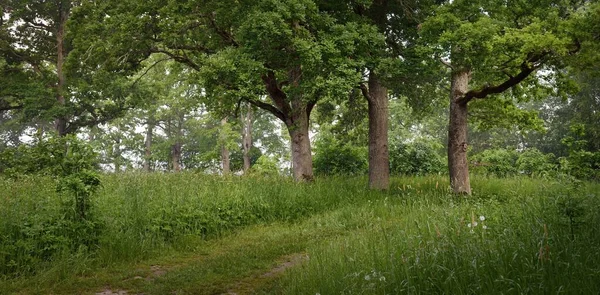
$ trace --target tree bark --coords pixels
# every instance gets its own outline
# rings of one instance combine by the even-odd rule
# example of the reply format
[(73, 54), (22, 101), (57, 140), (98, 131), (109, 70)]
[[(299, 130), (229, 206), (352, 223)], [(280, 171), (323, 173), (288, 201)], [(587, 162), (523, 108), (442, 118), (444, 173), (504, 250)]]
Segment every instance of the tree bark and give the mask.
[(291, 137), (292, 165), (293, 177), (298, 182), (314, 181), (313, 171), (311, 145), (309, 134), (309, 121), (310, 109), (306, 102), (299, 97), (292, 98), (292, 108), (291, 117), (286, 120), (286, 126)]
[(246, 113), (243, 117), (243, 123), (242, 121), (243, 129), (242, 134), (243, 156), (243, 170), (244, 174), (247, 174), (249, 170), (251, 165), (250, 158), (250, 151), (252, 147), (252, 132), (253, 114), (252, 105), (248, 104)]
[(385, 190), (389, 189), (389, 179), (390, 175), (389, 164), (388, 131), (388, 100), (387, 89), (381, 83), (375, 73), (372, 70), (369, 77), (369, 82), (368, 93), (365, 95), (368, 101), (369, 127), (369, 188), (379, 190)]
[[(255, 101), (249, 100), (249, 102), (271, 113), (284, 122), (291, 138), (292, 162), (292, 170), (295, 181), (300, 182), (313, 180), (313, 172), (311, 146), (309, 135), (309, 120), (311, 112), (318, 99), (306, 100), (300, 94), (290, 98), (281, 88), (282, 83), (278, 83), (274, 72), (271, 71), (261, 77), (265, 84), (267, 92), (275, 105), (271, 105), (260, 101)], [(300, 82), (302, 75), (301, 67), (297, 67), (289, 71), (288, 75), (289, 81), (284, 81), (293, 87), (299, 87)]]
[(143, 168), (145, 172), (151, 172), (152, 170), (151, 160), (152, 154), (152, 152), (153, 130), (155, 126), (155, 122), (153, 114), (150, 114), (147, 121), (147, 127), (145, 139), (145, 145), (144, 166)]
[(114, 164), (115, 169), (115, 173), (117, 173), (121, 172), (121, 150), (120, 143), (121, 145), (121, 140), (117, 138), (115, 141), (115, 143), (112, 148), (113, 148), (113, 153), (112, 151)]
[(173, 171), (175, 172), (179, 172), (181, 171), (181, 167), (180, 163), (181, 159), (181, 144), (178, 140), (172, 145), (171, 149), (172, 159)]
[[(230, 164), (230, 153), (227, 147), (225, 138), (222, 138), (223, 144), (222, 142), (221, 149), (222, 175), (227, 175), (231, 173)], [(221, 120), (221, 125), (222, 127), (226, 125), (227, 123), (227, 119), (226, 117)]]
[[(56, 33), (57, 49), (57, 56), (56, 67), (58, 79), (56, 89), (56, 98), (57, 102), (61, 107), (65, 106), (66, 102), (64, 94), (65, 92), (66, 76), (64, 72), (64, 66), (66, 53), (65, 40), (65, 34), (66, 24), (70, 11), (70, 1), (62, 1), (59, 6), (59, 22)], [(63, 136), (67, 135), (67, 118), (61, 113), (55, 120), (55, 129), (59, 136)]]
[(471, 74), (469, 70), (461, 70), (452, 73), (450, 101), (450, 113), (448, 135), (448, 162), (451, 187), (454, 193), (471, 195), (471, 191), (468, 166), (467, 153), (467, 102), (460, 101), (467, 92)]
[(172, 146), (172, 155), (173, 171), (176, 172), (180, 172), (181, 170), (181, 163), (182, 145), (181, 140), (182, 136), (183, 122), (183, 118), (179, 117), (175, 123), (176, 127), (175, 134), (175, 141), (173, 145)]

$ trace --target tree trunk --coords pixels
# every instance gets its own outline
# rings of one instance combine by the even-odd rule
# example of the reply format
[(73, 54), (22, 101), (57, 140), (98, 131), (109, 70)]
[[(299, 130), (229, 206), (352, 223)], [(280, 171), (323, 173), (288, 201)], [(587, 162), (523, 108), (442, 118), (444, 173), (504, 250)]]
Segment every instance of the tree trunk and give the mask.
[(147, 123), (147, 127), (145, 139), (145, 147), (144, 166), (143, 168), (145, 172), (151, 172), (152, 168), (151, 163), (152, 152), (153, 130), (155, 126), (155, 123), (153, 114), (150, 114)]
[[(309, 122), (310, 114), (318, 99), (308, 100), (300, 95), (294, 97), (290, 97), (280, 88), (280, 84), (275, 77), (275, 73), (271, 71), (261, 77), (265, 83), (266, 89), (275, 105), (271, 105), (261, 102), (252, 102), (256, 105), (271, 113), (285, 123), (291, 138), (292, 166), (293, 177), (298, 182), (313, 180), (313, 172), (311, 146), (309, 135)], [(298, 66), (289, 71), (289, 84), (293, 87), (299, 87), (302, 74), (302, 69)]]
[[(58, 25), (56, 35), (57, 47), (57, 60), (56, 67), (58, 79), (56, 89), (56, 98), (57, 102), (61, 107), (65, 106), (66, 102), (64, 94), (65, 92), (66, 77), (64, 71), (64, 66), (66, 53), (65, 42), (65, 34), (66, 24), (70, 9), (70, 2), (67, 4), (61, 2), (59, 9), (59, 19), (60, 21)], [(55, 120), (55, 129), (59, 136), (65, 136), (67, 133), (67, 119), (64, 114), (60, 114)], [(64, 8), (63, 5), (67, 5)]]
[(121, 172), (121, 150), (120, 148), (121, 140), (116, 138), (115, 143), (113, 146), (113, 153), (112, 151), (114, 164), (115, 169), (115, 173), (117, 173)]
[(179, 117), (175, 123), (175, 129), (176, 127), (175, 134), (175, 142), (172, 147), (172, 156), (173, 168), (174, 172), (180, 172), (181, 170), (181, 163), (182, 143), (181, 143), (183, 124), (183, 118)]
[(309, 115), (308, 115), (306, 103), (300, 99), (296, 99), (292, 102), (293, 106), (293, 112), (291, 120), (286, 120), (286, 125), (291, 139), (292, 161), (292, 169), (294, 179), (299, 182), (313, 180), (313, 171), (311, 145), (309, 135)]
[[(226, 138), (222, 138), (221, 152), (222, 172), (223, 175), (227, 175), (231, 173), (230, 164), (230, 153), (227, 147), (226, 140)], [(226, 126), (227, 122), (227, 118), (223, 118), (221, 121), (221, 125), (222, 127)]]
[(180, 163), (181, 159), (181, 144), (178, 140), (172, 145), (171, 149), (172, 159), (173, 171), (175, 172), (179, 172), (181, 171), (181, 167)]
[(253, 116), (252, 105), (248, 104), (247, 106), (247, 110), (246, 114), (243, 118), (242, 144), (243, 146), (243, 170), (244, 174), (247, 174), (250, 168), (251, 163), (250, 160), (250, 151), (252, 147), (252, 130)]
[(456, 194), (471, 194), (467, 156), (467, 103), (463, 102), (459, 103), (459, 99), (461, 99), (468, 90), (471, 72), (467, 71), (459, 71), (452, 74), (450, 102), (450, 111), (448, 141), (448, 163), (451, 187)]
[(382, 85), (374, 72), (371, 72), (369, 77), (368, 102), (369, 126), (369, 185), (370, 189), (385, 190), (389, 189), (389, 178), (390, 174), (389, 165), (388, 132), (388, 102), (387, 89)]

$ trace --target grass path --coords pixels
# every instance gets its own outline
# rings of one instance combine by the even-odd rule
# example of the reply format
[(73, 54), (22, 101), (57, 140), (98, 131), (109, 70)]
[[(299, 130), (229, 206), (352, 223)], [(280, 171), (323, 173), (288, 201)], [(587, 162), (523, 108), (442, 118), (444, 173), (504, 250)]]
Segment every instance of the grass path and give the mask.
[(79, 275), (67, 274), (60, 280), (45, 280), (43, 276), (34, 277), (34, 283), (25, 279), (13, 283), (8, 289), (9, 294), (100, 294), (104, 295), (121, 294), (250, 294), (256, 289), (262, 289), (286, 270), (305, 261), (308, 257), (305, 252), (307, 247), (363, 230), (359, 224), (348, 225), (339, 221), (340, 217), (348, 214), (345, 212), (360, 210), (360, 207), (351, 206), (313, 216), (300, 222), (294, 223), (275, 222), (271, 224), (250, 226), (218, 239), (205, 241), (199, 240), (194, 243), (185, 243), (196, 247), (184, 251), (172, 250), (159, 257), (143, 261), (136, 264), (119, 265), (85, 272)]

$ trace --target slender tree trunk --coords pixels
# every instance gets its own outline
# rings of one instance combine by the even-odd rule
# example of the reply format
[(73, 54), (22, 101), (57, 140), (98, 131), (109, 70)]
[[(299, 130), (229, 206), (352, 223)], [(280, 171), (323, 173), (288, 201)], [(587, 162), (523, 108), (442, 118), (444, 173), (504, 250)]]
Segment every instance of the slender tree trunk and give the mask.
[[(56, 97), (57, 102), (61, 107), (65, 106), (66, 102), (64, 94), (65, 92), (66, 77), (64, 71), (64, 66), (66, 53), (65, 40), (65, 34), (66, 24), (70, 9), (70, 1), (62, 1), (59, 6), (59, 16), (60, 22), (59, 22), (56, 34), (57, 47), (57, 60), (56, 67), (58, 79), (56, 89), (57, 92)], [(55, 119), (55, 129), (59, 136), (65, 136), (67, 133), (67, 118), (62, 114)]]
[(467, 156), (467, 103), (459, 103), (458, 100), (467, 92), (470, 79), (470, 71), (459, 71), (452, 74), (450, 101), (450, 111), (448, 141), (448, 161), (450, 180), (451, 186), (454, 192), (460, 194), (471, 194)]
[(385, 190), (389, 189), (389, 179), (390, 175), (389, 164), (388, 133), (388, 100), (387, 89), (382, 85), (374, 72), (371, 72), (369, 78), (368, 96), (369, 132), (369, 185), (370, 189)]
[(113, 158), (115, 170), (115, 173), (117, 173), (121, 172), (121, 151), (120, 146), (121, 140), (116, 138), (115, 143), (113, 146)]
[(153, 130), (155, 126), (154, 114), (150, 114), (147, 121), (147, 127), (145, 139), (145, 143), (144, 168), (143, 168), (145, 172), (151, 172), (152, 168), (151, 162), (152, 152)]
[(179, 117), (175, 123), (175, 129), (176, 127), (175, 134), (175, 142), (172, 147), (172, 153), (173, 171), (176, 172), (180, 172), (181, 170), (181, 163), (182, 145), (181, 140), (182, 136), (183, 122), (183, 118)]
[[(65, 60), (67, 53), (67, 49), (65, 45), (65, 33), (67, 22), (71, 9), (71, 1), (61, 1), (58, 6), (59, 20), (58, 26), (56, 29), (56, 74), (58, 78), (56, 86), (56, 102), (62, 107), (66, 105), (65, 94), (66, 76), (64, 70)], [(67, 135), (67, 118), (64, 114), (60, 114), (54, 121), (54, 127), (59, 136), (63, 136)]]
[[(221, 148), (221, 155), (222, 169), (222, 173), (223, 175), (227, 175), (231, 173), (230, 164), (230, 153), (227, 147), (225, 138), (223, 138), (223, 142)], [(222, 127), (226, 126), (227, 122), (227, 118), (223, 118), (221, 121), (221, 125)]]
[(181, 159), (181, 143), (177, 140), (171, 147), (172, 163), (174, 172), (179, 172), (181, 171), (181, 167), (180, 163)]
[(250, 158), (250, 151), (252, 147), (252, 132), (253, 114), (252, 105), (248, 103), (247, 107), (247, 111), (243, 119), (242, 146), (243, 144), (243, 170), (244, 174), (247, 174), (249, 170), (251, 165)]
[(291, 120), (287, 120), (286, 125), (291, 139), (292, 161), (292, 166), (293, 176), (295, 180), (300, 182), (313, 180), (313, 171), (311, 145), (309, 135), (309, 115), (308, 115), (306, 103), (300, 99), (296, 99), (292, 102), (293, 106), (293, 112)]

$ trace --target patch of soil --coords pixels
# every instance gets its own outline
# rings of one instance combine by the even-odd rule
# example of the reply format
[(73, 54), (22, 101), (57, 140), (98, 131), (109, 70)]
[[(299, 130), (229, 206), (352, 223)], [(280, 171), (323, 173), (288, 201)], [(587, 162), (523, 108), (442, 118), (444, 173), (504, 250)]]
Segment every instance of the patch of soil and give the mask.
[(120, 290), (113, 291), (109, 289), (105, 289), (104, 291), (97, 293), (94, 294), (97, 295), (125, 295), (129, 294), (126, 292), (128, 291)]
[(153, 265), (151, 266), (151, 270), (152, 274), (147, 277), (146, 278), (147, 281), (153, 280), (154, 278), (164, 276), (167, 272), (168, 271), (164, 269), (157, 265)]
[(285, 256), (280, 259), (281, 263), (264, 273), (246, 278), (236, 283), (225, 293), (222, 295), (233, 295), (252, 294), (255, 289), (276, 278), (288, 269), (299, 265), (309, 260), (309, 256), (305, 253), (297, 253)]

